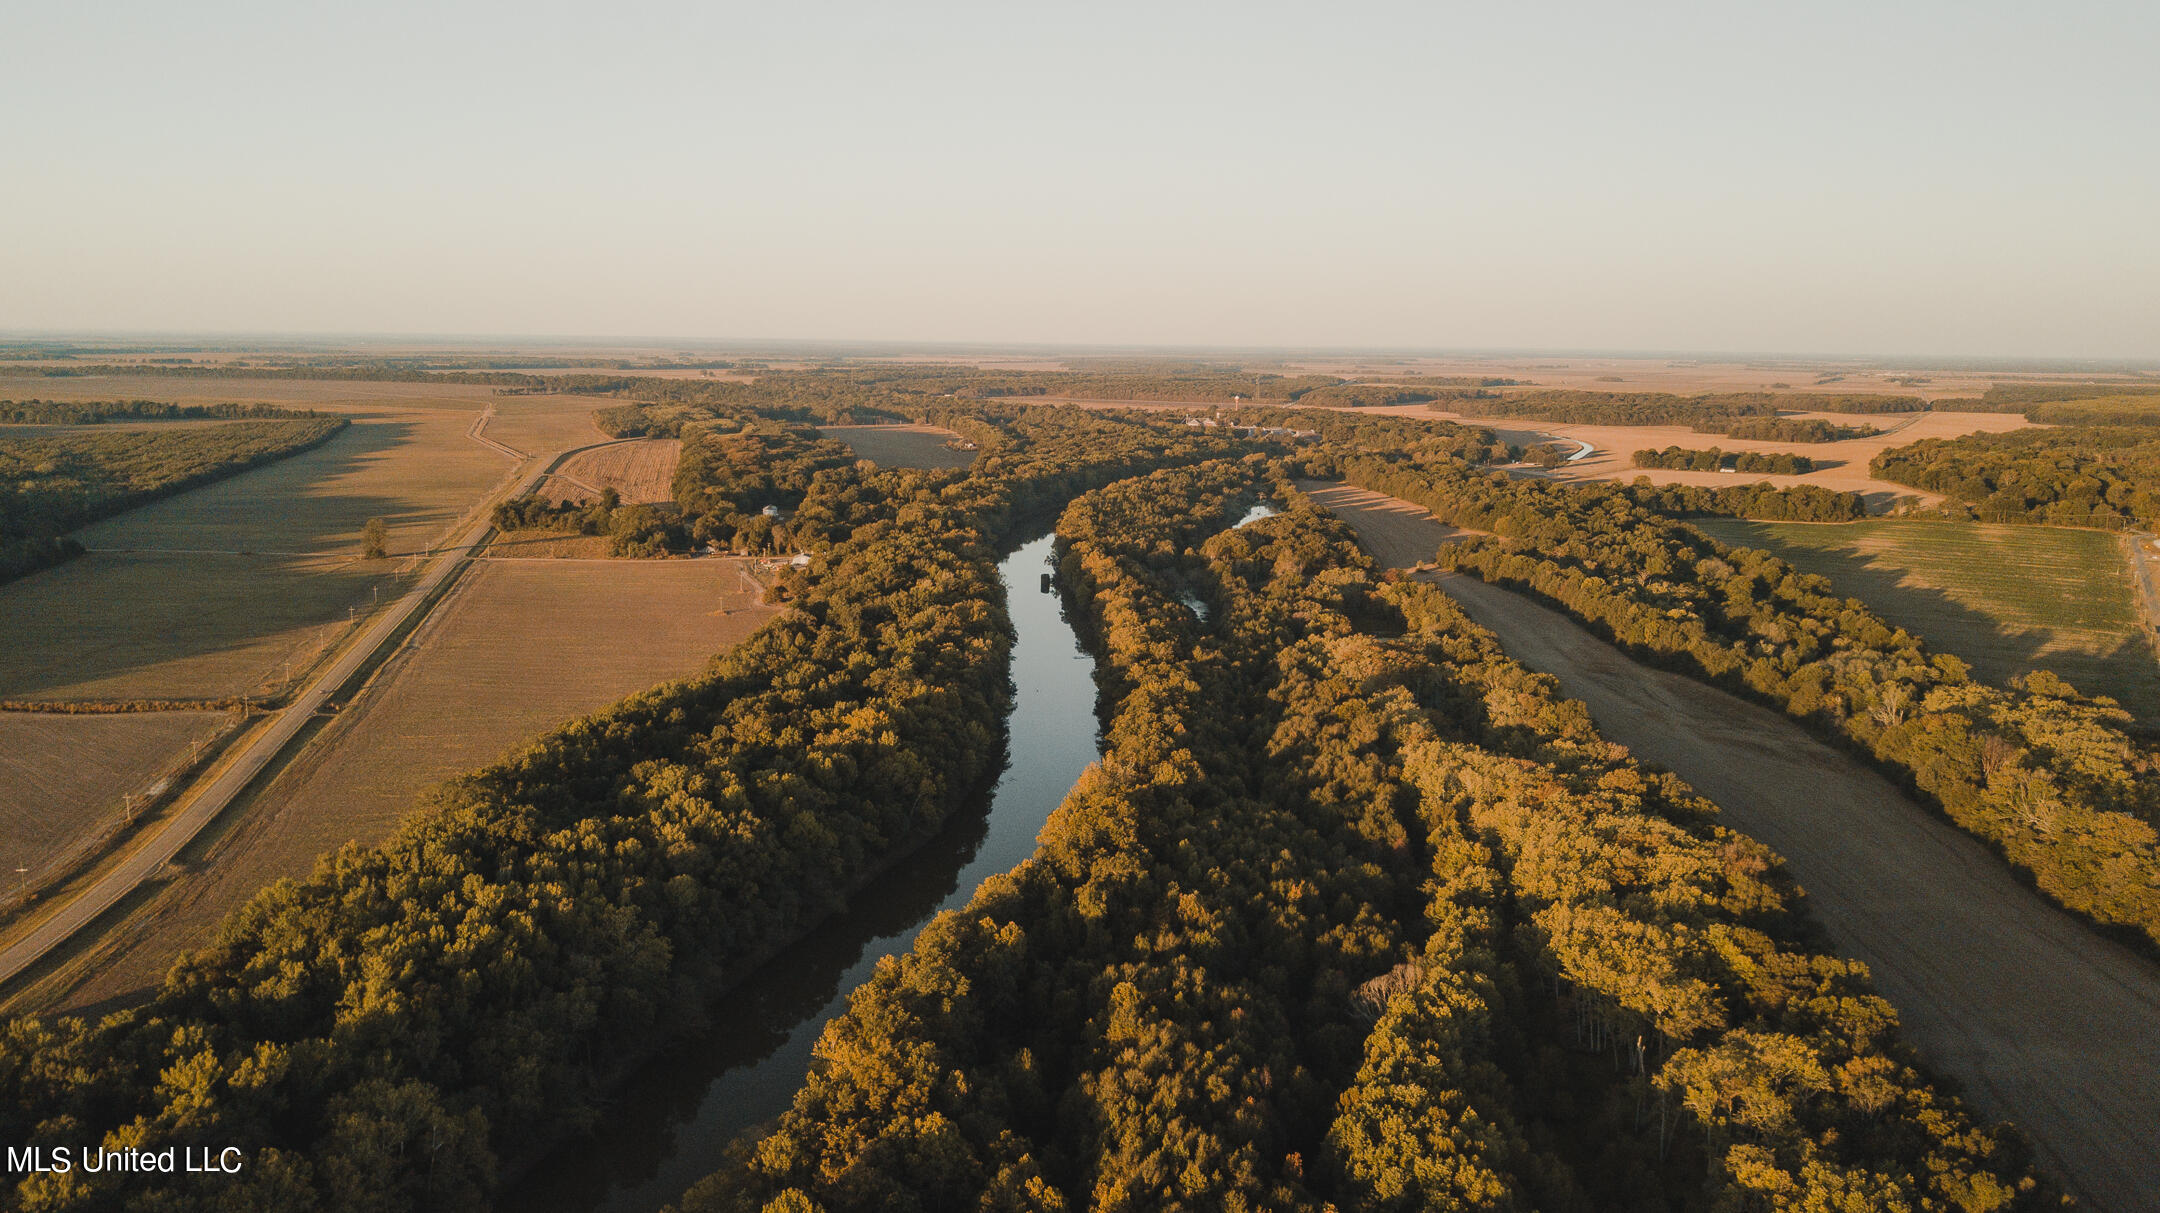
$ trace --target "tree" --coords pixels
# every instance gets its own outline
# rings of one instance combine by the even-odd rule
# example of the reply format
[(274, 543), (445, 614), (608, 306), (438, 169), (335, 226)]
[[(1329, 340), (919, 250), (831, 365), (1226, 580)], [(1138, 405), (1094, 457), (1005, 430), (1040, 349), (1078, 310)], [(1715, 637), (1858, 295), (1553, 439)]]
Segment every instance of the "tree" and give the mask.
[(386, 520), (380, 517), (368, 519), (363, 530), (363, 559), (382, 559), (388, 555), (387, 550), (388, 530)]

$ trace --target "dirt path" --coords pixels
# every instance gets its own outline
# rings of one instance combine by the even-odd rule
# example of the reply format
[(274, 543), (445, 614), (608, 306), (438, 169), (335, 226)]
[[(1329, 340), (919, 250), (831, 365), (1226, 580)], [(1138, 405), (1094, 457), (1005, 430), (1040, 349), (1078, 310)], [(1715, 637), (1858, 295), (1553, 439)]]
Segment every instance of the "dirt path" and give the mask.
[(1388, 567), (1409, 568), (1430, 560), (1442, 544), (1482, 532), (1442, 524), (1426, 510), (1411, 503), (1343, 483), (1300, 479), (1295, 486), (1321, 505), (1353, 525), (1368, 553)]
[(2160, 539), (2149, 533), (2134, 531), (2125, 534), (2122, 539), (2129, 556), (2129, 564), (2140, 610), (2141, 630), (2154, 649), (2156, 657), (2160, 657), (2160, 566)]
[(1687, 678), (1640, 665), (1562, 615), (1464, 575), (1440, 582), (1520, 662), (1559, 677), (1565, 693), (1586, 702), (1602, 732), (1646, 760), (1671, 769), (1723, 808), (1728, 823), (1781, 853), (1843, 954), (1868, 963), (1878, 987), (1899, 1009), (1906, 1037), (1936, 1070), (1957, 1080), (1981, 1115), (2013, 1121), (2032, 1139), (2046, 1168), (2095, 1209), (2160, 1209), (2160, 968), (2099, 937), (2016, 882), (2006, 867), (1977, 842), (1930, 814), (1856, 759), (1830, 748), (1784, 717)]
[(468, 437), (516, 462), (520, 462), (530, 457), (529, 453), (485, 435), (485, 431), (489, 423), (495, 418), (497, 410), (493, 405), (488, 405), (479, 415), (468, 432)]

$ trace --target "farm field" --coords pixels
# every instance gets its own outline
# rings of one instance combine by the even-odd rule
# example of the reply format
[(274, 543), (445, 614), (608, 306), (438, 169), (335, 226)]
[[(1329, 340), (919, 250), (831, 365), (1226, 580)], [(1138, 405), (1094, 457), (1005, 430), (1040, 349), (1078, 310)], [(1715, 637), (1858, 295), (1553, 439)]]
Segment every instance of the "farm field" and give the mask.
[(594, 408), (603, 403), (590, 396), (572, 395), (503, 396), (487, 401), (496, 411), (485, 432), (488, 437), (535, 455), (553, 452), (607, 440), (607, 436), (592, 423)]
[[(475, 417), (490, 401), (470, 387), (446, 393), (441, 385), (142, 379), (120, 377), (110, 380), (15, 380), (0, 392), (91, 399), (121, 395), (162, 396), (192, 403), (233, 399), (319, 408), (352, 416), (354, 425), (314, 450), (94, 524), (76, 533), (89, 555), (0, 587), (0, 616), (9, 619), (13, 643), (0, 653), (0, 699), (223, 698), (258, 693), (279, 680), (289, 658), (300, 664), (343, 627), (349, 610), (391, 593), (402, 559), (426, 552), (515, 467), (510, 459), (466, 437)], [(360, 529), (378, 515), (388, 521), (391, 561), (360, 561)]]
[(681, 450), (680, 440), (656, 438), (623, 442), (581, 452), (568, 460), (542, 485), (539, 495), (556, 502), (585, 502), (597, 499), (600, 490), (614, 488), (623, 504), (655, 504), (673, 501), (672, 485)]
[(2037, 668), (2048, 668), (2085, 693), (2111, 695), (2145, 720), (2160, 718), (2160, 667), (2142, 632), (2135, 588), (2121, 537), (2097, 531), (1924, 519), (1881, 519), (1839, 524), (1766, 523), (1711, 518), (1694, 524), (1724, 543), (1769, 550), (1802, 570), (1826, 576), (1842, 593), (1865, 601), (1885, 618), (1972, 664), (1977, 675), (1996, 683)]
[(0, 873), (10, 877), (0, 899), (11, 899), (19, 887), (36, 885), (58, 861), (122, 819), (122, 796), (142, 791), (182, 757), (191, 743), (212, 737), (229, 717), (219, 712), (159, 712), (88, 715), (0, 712)]
[(745, 574), (750, 562), (708, 557), (700, 560), (582, 562), (486, 559), (476, 562), (448, 598), (295, 763), (230, 810), (231, 826), (214, 839), (208, 834), (187, 854), (186, 872), (99, 941), (90, 956), (26, 995), (36, 1005), (77, 1008), (131, 995), (155, 983), (180, 951), (205, 941), (220, 919), (270, 882), (307, 873), (317, 857), (351, 840), (370, 845), (386, 836), (427, 790), (443, 779), (485, 765), (551, 728), (667, 680), (690, 676), (773, 615)]
[(1407, 569), (1430, 559), (1438, 547), (1445, 542), (1478, 532), (1441, 523), (1426, 510), (1411, 503), (1343, 483), (1299, 479), (1295, 484), (1319, 505), (1337, 514), (1356, 529), (1362, 547), (1384, 566)]
[(919, 425), (883, 424), (819, 427), (826, 437), (847, 443), (860, 457), (882, 465), (923, 468), (965, 467), (973, 462), (976, 452), (955, 450), (944, 444), (959, 437), (951, 431), (938, 427)]

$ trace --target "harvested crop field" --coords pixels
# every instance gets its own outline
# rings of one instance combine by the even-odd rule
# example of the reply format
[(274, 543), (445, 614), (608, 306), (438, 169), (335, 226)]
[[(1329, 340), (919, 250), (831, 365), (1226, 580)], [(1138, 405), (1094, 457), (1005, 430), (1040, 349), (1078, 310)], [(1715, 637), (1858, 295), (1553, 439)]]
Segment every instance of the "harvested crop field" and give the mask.
[(0, 898), (11, 899), (18, 887), (37, 884), (57, 862), (77, 852), (82, 845), (124, 820), (122, 797), (145, 791), (185, 755), (192, 742), (212, 738), (230, 717), (219, 712), (154, 712), (88, 715), (0, 712), (0, 872), (10, 879)]
[(673, 501), (672, 483), (682, 448), (679, 439), (637, 439), (583, 451), (565, 461), (543, 484), (538, 494), (554, 502), (586, 502), (597, 500), (604, 489), (614, 488), (623, 504), (659, 504)]
[(1565, 692), (1584, 701), (1606, 737), (1675, 772), (1722, 807), (1726, 823), (1780, 852), (1842, 954), (1866, 962), (1879, 989), (1898, 1008), (1905, 1035), (1931, 1066), (1953, 1078), (1982, 1117), (2012, 1120), (2035, 1143), (2043, 1166), (2093, 1205), (2113, 1209), (2146, 1208), (2160, 1187), (2160, 967), (2100, 937), (2025, 887), (1982, 845), (1932, 815), (1858, 760), (1813, 738), (1792, 720), (1687, 678), (1641, 665), (1556, 612), (1468, 577), (1454, 576), (1440, 584), (1520, 662), (1558, 677)]
[(2111, 695), (2145, 719), (2160, 718), (2160, 665), (2144, 635), (2132, 575), (2120, 536), (2097, 531), (1924, 519), (1883, 519), (1844, 524), (1764, 523), (1713, 518), (1695, 524), (1724, 543), (1766, 549), (1807, 572), (1825, 575), (1842, 594), (1861, 599), (1890, 621), (1969, 662), (1979, 676), (1997, 683), (2037, 668), (2050, 669), (2086, 693)]
[[(467, 438), (473, 411), (385, 411), (368, 416), (316, 449), (108, 519), (76, 533), (90, 555), (0, 586), (0, 617), (9, 620), (11, 644), (0, 652), (0, 698), (68, 700), (221, 698), (260, 693), (278, 681), (288, 659), (303, 660), (341, 632), (350, 612), (392, 595), (401, 558), (425, 552), (512, 470), (511, 461)], [(388, 521), (391, 560), (361, 561), (360, 532), (370, 517)]]
[(847, 443), (860, 457), (885, 466), (925, 468), (956, 468), (970, 465), (978, 452), (953, 449), (948, 443), (959, 441), (959, 435), (939, 427), (903, 424), (820, 426), (826, 437)]
[(1388, 568), (1409, 568), (1430, 560), (1441, 544), (1479, 532), (1442, 524), (1421, 506), (1344, 483), (1302, 480), (1295, 484), (1319, 505), (1351, 524), (1366, 552)]
[(30, 1005), (77, 1007), (133, 997), (155, 983), (179, 952), (206, 940), (221, 918), (277, 878), (307, 874), (317, 857), (349, 841), (378, 843), (437, 782), (493, 761), (556, 726), (665, 681), (694, 675), (774, 614), (746, 574), (750, 561), (707, 558), (670, 561), (480, 560), (363, 691), (287, 770), (234, 807), (223, 835), (198, 842), (186, 856), (188, 872), (107, 933), (92, 952), (28, 995)]

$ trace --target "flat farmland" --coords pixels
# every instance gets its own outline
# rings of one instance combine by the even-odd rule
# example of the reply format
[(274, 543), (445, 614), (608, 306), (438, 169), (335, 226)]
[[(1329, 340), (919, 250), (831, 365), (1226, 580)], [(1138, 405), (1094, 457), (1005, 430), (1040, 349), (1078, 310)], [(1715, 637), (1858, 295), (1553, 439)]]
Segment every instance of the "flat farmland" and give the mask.
[(318, 857), (347, 842), (379, 843), (431, 788), (445, 779), (487, 764), (558, 725), (660, 683), (694, 674), (773, 615), (745, 573), (747, 560), (706, 558), (670, 561), (479, 560), (444, 602), (294, 763), (231, 810), (223, 834), (205, 837), (183, 855), (185, 871), (99, 940), (90, 954), (27, 995), (37, 1005), (78, 1008), (135, 996), (158, 980), (180, 952), (207, 940), (221, 918), (278, 878), (306, 875)]
[(486, 402), (497, 411), (486, 429), (487, 436), (532, 454), (544, 454), (607, 440), (607, 436), (591, 420), (597, 407), (609, 402), (586, 396), (559, 395), (503, 396)]
[[(89, 555), (0, 586), (0, 617), (8, 620), (10, 644), (0, 654), (0, 699), (222, 698), (259, 693), (337, 634), (351, 611), (391, 594), (403, 558), (425, 553), (514, 468), (511, 461), (465, 436), (484, 400), (448, 396), (423, 409), (397, 399), (365, 405), (352, 399), (356, 387), (431, 388), (437, 385), (333, 385), (344, 394), (339, 400), (293, 399), (307, 383), (180, 381), (198, 392), (192, 399), (250, 399), (249, 388), (286, 388), (270, 402), (318, 406), (354, 417), (350, 428), (310, 451), (102, 521), (75, 533)], [(391, 560), (361, 561), (361, 528), (373, 516), (387, 520)], [(104, 384), (92, 397), (152, 387), (130, 381)], [(53, 381), (81, 391), (83, 382)]]
[(1352, 526), (1366, 552), (1388, 568), (1409, 568), (1431, 559), (1440, 545), (1478, 532), (1441, 523), (1422, 506), (1343, 483), (1299, 479), (1295, 486)]
[(956, 450), (944, 445), (959, 438), (953, 431), (927, 425), (881, 424), (819, 427), (825, 436), (848, 444), (859, 457), (884, 466), (924, 468), (956, 468), (970, 466), (977, 452)]
[(0, 872), (9, 879), (0, 896), (12, 897), (20, 885), (35, 885), (56, 863), (123, 819), (122, 797), (144, 790), (182, 757), (192, 742), (213, 737), (229, 717), (218, 712), (165, 712), (95, 715), (0, 712)]
[(565, 461), (541, 488), (541, 494), (554, 501), (584, 502), (596, 499), (599, 491), (614, 488), (624, 504), (653, 504), (673, 501), (672, 483), (682, 448), (679, 439), (639, 439), (583, 451)]
[(2160, 718), (2160, 668), (2142, 632), (2136, 590), (2121, 537), (2097, 531), (1923, 519), (1879, 519), (1843, 524), (1766, 523), (1716, 519), (1694, 523), (1724, 543), (1768, 550), (1807, 572), (1825, 575), (1842, 594), (1863, 600), (1885, 618), (1971, 663), (1977, 675), (1996, 682), (2039, 668), (2051, 669), (2085, 693), (2111, 695), (2145, 720)]

